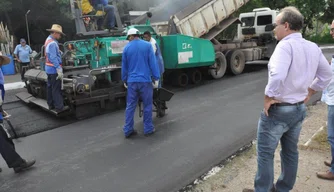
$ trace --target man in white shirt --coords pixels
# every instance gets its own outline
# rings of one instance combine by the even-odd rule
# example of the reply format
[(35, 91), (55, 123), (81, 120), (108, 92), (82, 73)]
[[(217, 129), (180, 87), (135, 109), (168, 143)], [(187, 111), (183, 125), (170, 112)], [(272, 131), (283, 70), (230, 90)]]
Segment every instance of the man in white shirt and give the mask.
[(157, 50), (157, 47), (156, 40), (152, 37), (150, 32), (149, 31), (145, 31), (147, 32), (144, 32), (144, 40), (145, 40), (151, 43), (154, 51), (155, 54)]
[(163, 82), (164, 65), (164, 61), (163, 60), (161, 51), (158, 44), (157, 43), (155, 39), (154, 39), (149, 31), (145, 31), (143, 35), (143, 39), (146, 41), (150, 42), (153, 48), (155, 56), (156, 56), (156, 63), (158, 64), (160, 72), (161, 78), (159, 82), (159, 87), (161, 87)]
[[(331, 81), (327, 88), (324, 92), (322, 99), (328, 106), (328, 120), (327, 124), (328, 132), (328, 142), (330, 143), (331, 149), (332, 158), (331, 161), (325, 161), (324, 164), (330, 168), (328, 171), (324, 172), (317, 172), (317, 176), (322, 179), (333, 180), (334, 180), (334, 54), (332, 57), (331, 65), (333, 76)], [(330, 33), (334, 39), (334, 20), (332, 21)]]

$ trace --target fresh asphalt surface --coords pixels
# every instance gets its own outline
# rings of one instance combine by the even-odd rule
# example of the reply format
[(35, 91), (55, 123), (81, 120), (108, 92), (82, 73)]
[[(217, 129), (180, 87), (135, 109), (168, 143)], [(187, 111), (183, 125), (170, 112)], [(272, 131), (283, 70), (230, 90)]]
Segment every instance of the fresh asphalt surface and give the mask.
[[(154, 123), (157, 130), (155, 135), (147, 138), (142, 135), (142, 120), (136, 116), (135, 123), (135, 128), (140, 131), (139, 135), (129, 140), (124, 139), (122, 131), (124, 116), (124, 110), (73, 123), (67, 121), (68, 125), (20, 139), (15, 141), (18, 152), (26, 159), (36, 158), (37, 162), (34, 168), (22, 174), (14, 174), (1, 159), (0, 166), (4, 169), (0, 176), (0, 192), (15, 192), (101, 192), (109, 191), (126, 192), (130, 191), (147, 192), (163, 192), (176, 191), (191, 182), (213, 166), (226, 158), (255, 138), (257, 122), (262, 107), (263, 93), (267, 80), (267, 70), (263, 67), (256, 67), (255, 71), (238, 76), (210, 82), (205, 85), (182, 91), (178, 91), (168, 105), (168, 115), (161, 119), (154, 118)], [(57, 121), (40, 110), (34, 108), (32, 113), (38, 115), (33, 121), (31, 112), (26, 106), (18, 104), (16, 108), (9, 109), (14, 116), (13, 121), (18, 117), (24, 130), (25, 122), (31, 122), (38, 127), (37, 121), (44, 126), (48, 124), (48, 120), (52, 119), (51, 124), (57, 124)], [(14, 98), (8, 105), (17, 103)], [(252, 67), (247, 67), (252, 71)]]

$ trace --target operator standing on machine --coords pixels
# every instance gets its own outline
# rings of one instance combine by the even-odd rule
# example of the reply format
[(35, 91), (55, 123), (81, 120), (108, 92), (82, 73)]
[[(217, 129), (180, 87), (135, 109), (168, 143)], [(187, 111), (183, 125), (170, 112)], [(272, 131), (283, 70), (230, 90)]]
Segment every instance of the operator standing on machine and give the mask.
[(61, 64), (62, 64), (61, 55), (58, 44), (58, 41), (61, 37), (61, 35), (66, 35), (62, 32), (62, 28), (59, 24), (54, 24), (51, 29), (46, 30), (51, 32), (50, 36), (46, 39), (45, 44), (45, 70), (47, 74), (47, 102), (50, 110), (55, 110), (56, 112), (60, 112), (64, 110), (63, 98), (62, 96), (61, 87), (63, 75), (63, 70)]
[(144, 125), (144, 135), (147, 136), (152, 135), (155, 131), (152, 120), (153, 91), (152, 80), (152, 75), (153, 77), (154, 85), (156, 88), (159, 82), (160, 74), (159, 69), (156, 63), (156, 60), (153, 49), (150, 43), (144, 41), (139, 38), (139, 31), (134, 28), (127, 31), (127, 37), (130, 42), (126, 45), (123, 51), (122, 60), (122, 79), (124, 83), (124, 86), (128, 89), (127, 94), (127, 104), (125, 114), (125, 125), (123, 129), (126, 139), (138, 133), (134, 129), (134, 115), (135, 111), (138, 101), (139, 97), (142, 99), (144, 107), (144, 112), (143, 110), (144, 118), (143, 117)]
[(93, 6), (95, 10), (102, 11), (104, 11), (106, 13), (107, 21), (107, 28), (111, 30), (117, 30), (117, 28), (115, 26), (115, 7), (112, 5), (108, 5), (108, 0), (90, 0), (91, 5)]

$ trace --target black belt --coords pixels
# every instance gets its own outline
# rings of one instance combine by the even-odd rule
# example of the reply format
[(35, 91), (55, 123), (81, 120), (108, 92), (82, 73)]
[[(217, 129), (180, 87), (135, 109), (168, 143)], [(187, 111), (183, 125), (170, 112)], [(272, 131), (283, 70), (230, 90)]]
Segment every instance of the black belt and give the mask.
[(305, 101), (300, 101), (302, 102), (294, 103), (295, 104), (287, 103), (277, 103), (273, 105), (277, 106), (297, 106), (305, 103), (303, 102)]

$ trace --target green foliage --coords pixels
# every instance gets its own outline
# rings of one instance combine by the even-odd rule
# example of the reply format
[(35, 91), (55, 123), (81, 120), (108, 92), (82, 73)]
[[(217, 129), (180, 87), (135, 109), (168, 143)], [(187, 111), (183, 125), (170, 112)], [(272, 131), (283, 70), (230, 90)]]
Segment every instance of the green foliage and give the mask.
[(325, 35), (323, 36), (319, 34), (320, 35), (316, 35), (309, 37), (307, 37), (305, 38), (313, 42), (323, 44), (333, 44), (334, 42), (334, 40), (330, 34)]
[(0, 0), (0, 13), (7, 12), (12, 10), (12, 5), (13, 5), (11, 0)]
[[(307, 34), (306, 32), (305, 38), (309, 40), (317, 43), (326, 44), (330, 44), (334, 43), (334, 40), (330, 34), (330, 28), (329, 24), (323, 24), (320, 22), (316, 20), (312, 21), (315, 23), (319, 22), (318, 23), (319, 27), (317, 29), (316, 26), (313, 30), (309, 30)], [(315, 24), (314, 24), (315, 26), (317, 25)]]

